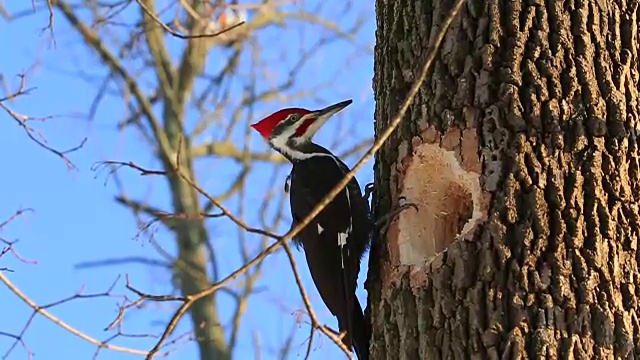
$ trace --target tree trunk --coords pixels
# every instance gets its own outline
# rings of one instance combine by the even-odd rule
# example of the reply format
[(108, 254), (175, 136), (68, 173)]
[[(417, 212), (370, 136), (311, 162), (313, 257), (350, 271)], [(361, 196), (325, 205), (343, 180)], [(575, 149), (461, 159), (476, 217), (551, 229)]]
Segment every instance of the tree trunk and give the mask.
[[(639, 289), (638, 240), (640, 233), (640, 153), (636, 137), (640, 127), (638, 1), (520, 1), (470, 0), (462, 9), (446, 37), (431, 79), (424, 84), (401, 127), (376, 157), (375, 180), (378, 185), (374, 205), (376, 214), (386, 213), (402, 194), (418, 205), (420, 211), (405, 210), (382, 238), (373, 242), (368, 279), (372, 325), (372, 359), (516, 359), (520, 358), (621, 359), (640, 357)], [(443, 19), (451, 10), (451, 1), (377, 0), (377, 41), (375, 56), (376, 133), (380, 133), (399, 107), (418, 72)]]

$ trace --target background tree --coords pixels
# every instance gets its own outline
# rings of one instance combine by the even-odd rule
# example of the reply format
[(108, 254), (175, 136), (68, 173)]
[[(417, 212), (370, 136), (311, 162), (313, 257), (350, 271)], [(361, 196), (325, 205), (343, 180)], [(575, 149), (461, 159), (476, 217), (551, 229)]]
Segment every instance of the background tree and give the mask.
[[(405, 211), (384, 239), (372, 248), (368, 278), (373, 322), (372, 359), (509, 358), (632, 358), (638, 355), (638, 237), (640, 233), (640, 154), (636, 136), (639, 126), (640, 42), (638, 38), (638, 3), (621, 1), (533, 2), (487, 1), (467, 1), (446, 37), (432, 76), (422, 87), (403, 124), (376, 158), (375, 180), (381, 185), (376, 193), (375, 212), (384, 212), (403, 195), (420, 207), (420, 212)], [(427, 49), (432, 46), (437, 30), (452, 8), (451, 2), (412, 1), (376, 1), (377, 32), (375, 60), (376, 133), (385, 128), (416, 77)]]
[[(348, 2), (330, 6), (323, 3), (269, 1), (257, 3), (130, 1), (52, 1), (35, 3), (35, 14), (26, 4), (3, 3), (2, 11), (9, 22), (3, 25), (3, 34), (33, 32), (33, 24), (49, 24), (40, 43), (48, 46), (29, 54), (39, 61), (16, 85), (9, 69), (3, 69), (8, 95), (22, 95), (13, 103), (2, 97), (6, 117), (16, 122), (16, 127), (77, 168), (83, 187), (91, 186), (91, 192), (78, 189), (49, 205), (65, 215), (48, 229), (59, 244), (73, 250), (62, 254), (64, 265), (82, 268), (109, 267), (109, 277), (92, 272), (72, 273), (81, 279), (47, 279), (46, 270), (31, 269), (3, 253), (2, 267), (15, 272), (3, 274), (4, 284), (20, 286), (29, 295), (30, 286), (55, 287), (35, 303), (53, 302), (68, 295), (84, 282), (94, 294), (77, 294), (61, 302), (76, 314), (61, 319), (73, 324), (73, 316), (94, 317), (84, 332), (114, 345), (150, 350), (184, 296), (200, 292), (249, 260), (269, 243), (267, 237), (248, 233), (221, 216), (216, 203), (221, 203), (246, 222), (272, 232), (288, 227), (288, 215), (283, 215), (284, 160), (250, 135), (247, 124), (284, 105), (322, 106), (346, 98), (364, 99), (358, 86), (367, 89), (370, 74), (351, 71), (355, 65), (362, 69), (371, 53), (366, 36), (359, 35), (372, 9)], [(251, 268), (238, 279), (190, 306), (191, 328), (178, 325), (160, 352), (170, 352), (195, 339), (201, 359), (245, 358), (259, 353), (281, 358), (304, 353), (309, 332), (294, 326), (295, 337), (272, 338), (264, 345), (255, 329), (241, 330), (253, 318), (265, 332), (282, 314), (269, 316), (261, 305), (250, 307), (252, 294), (268, 291), (275, 281), (260, 278), (270, 263), (272, 274), (281, 274), (283, 253), (273, 260)], [(335, 121), (332, 138), (326, 133), (319, 139), (349, 160), (370, 142), (367, 132), (366, 100), (351, 109), (348, 117), (359, 120)], [(7, 355), (14, 356), (21, 343), (27, 352), (50, 353), (51, 346), (29, 347), (29, 337), (38, 338), (40, 331), (24, 326), (25, 313), (1, 315), (12, 318), (0, 337), (7, 345)], [(102, 199), (115, 192), (115, 200), (133, 215), (137, 229), (110, 210), (110, 222), (98, 223), (86, 203), (73, 208), (85, 192)], [(103, 292), (118, 274), (130, 274), (135, 263), (171, 272), (171, 278), (159, 278), (151, 289), (135, 276)], [(22, 204), (26, 191), (64, 192), (56, 187), (46, 189), (57, 170), (42, 164), (39, 183), (23, 187), (13, 184), (6, 186)], [(148, 311), (132, 323), (129, 309), (103, 336), (98, 332), (118, 314), (112, 309), (115, 301), (122, 310), (131, 305), (172, 310), (167, 314)], [(286, 310), (285, 321), (294, 325), (290, 310), (293, 301), (300, 310), (298, 291), (282, 294), (277, 290), (261, 303), (275, 301)], [(17, 225), (12, 231), (27, 239), (17, 248), (7, 241), (4, 248), (33, 254), (39, 238)], [(162, 177), (121, 169), (117, 162), (94, 167), (95, 174), (87, 170), (101, 160), (113, 160), (160, 172)], [(23, 153), (13, 165), (18, 182), (37, 176), (24, 169)], [(52, 145), (77, 141), (85, 146), (71, 156)], [(37, 70), (57, 84), (28, 92), (29, 85), (38, 83)], [(60, 229), (85, 233), (82, 239), (70, 244)], [(37, 114), (62, 114), (36, 126)], [(143, 239), (153, 247), (131, 247), (131, 237)], [(76, 301), (89, 297), (108, 297), (102, 303), (92, 298), (85, 309)], [(79, 259), (102, 257), (103, 252), (115, 256), (78, 264)], [(151, 331), (138, 323), (153, 322), (162, 324)], [(52, 313), (65, 313), (56, 301), (48, 310)], [(50, 101), (56, 92), (68, 95), (58, 103)], [(37, 213), (55, 217), (54, 213), (35, 206)], [(123, 357), (121, 353), (100, 352), (100, 356)], [(212, 195), (205, 197), (187, 178)], [(4, 143), (10, 148), (12, 133), (7, 133)], [(318, 357), (336, 354), (324, 348)], [(36, 256), (46, 265), (47, 256)], [(149, 297), (149, 293), (166, 295)]]

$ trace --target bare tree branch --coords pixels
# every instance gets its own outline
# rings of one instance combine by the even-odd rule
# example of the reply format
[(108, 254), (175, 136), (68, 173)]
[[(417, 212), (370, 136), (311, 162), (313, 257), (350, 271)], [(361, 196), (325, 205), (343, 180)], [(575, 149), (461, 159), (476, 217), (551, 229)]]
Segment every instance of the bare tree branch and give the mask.
[[(19, 74), (20, 84), (18, 88), (12, 92), (7, 94), (0, 99), (0, 108), (4, 110), (25, 132), (28, 137), (39, 146), (62, 159), (70, 170), (75, 170), (76, 168), (67, 155), (78, 150), (83, 147), (87, 139), (83, 139), (80, 144), (69, 149), (65, 150), (58, 150), (50, 146), (44, 134), (27, 124), (28, 122), (33, 121), (43, 122), (51, 118), (50, 116), (40, 118), (22, 114), (9, 107), (8, 102), (13, 101), (22, 96), (28, 95), (34, 88), (26, 88), (26, 74)], [(0, 80), (4, 79), (0, 74)]]
[(41, 306), (37, 304), (26, 295), (0, 271), (0, 281), (6, 285), (8, 289), (29, 306), (33, 309), (33, 312), (20, 334), (17, 336), (16, 343), (8, 349), (5, 355), (5, 359), (12, 352), (17, 342), (21, 342), (26, 331), (36, 314), (40, 314), (53, 322), (62, 328), (86, 341), (87, 341), (99, 347), (121, 352), (140, 355), (148, 355), (147, 351), (113, 345), (98, 340), (86, 334), (53, 315), (47, 309), (54, 306), (77, 299), (109, 296), (112, 287), (104, 293), (98, 294), (93, 294), (85, 295), (80, 292), (69, 298), (46, 305)]
[[(104, 166), (115, 179), (119, 193), (115, 200), (134, 214), (140, 227), (140, 234), (147, 236), (162, 258), (128, 256), (78, 264), (79, 268), (137, 263), (170, 270), (180, 295), (151, 295), (136, 289), (127, 282), (127, 289), (139, 298), (133, 301), (125, 300), (116, 319), (107, 329), (118, 331), (106, 340), (97, 344), (96, 356), (112, 340), (125, 335), (121, 330), (124, 312), (158, 302), (178, 306), (161, 336), (143, 335), (155, 339), (156, 345), (144, 356), (150, 357), (169, 354), (162, 349), (193, 340), (199, 342), (201, 358), (227, 360), (238, 342), (239, 330), (249, 297), (257, 291), (255, 285), (262, 272), (262, 258), (276, 251), (287, 239), (274, 234), (284, 216), (282, 209), (285, 202), (281, 185), (277, 184), (280, 165), (287, 162), (281, 156), (252, 149), (247, 123), (273, 102), (287, 102), (305, 98), (319, 99), (316, 91), (330, 88), (333, 78), (297, 89), (299, 75), (319, 50), (341, 38), (353, 42), (359, 23), (344, 31), (333, 19), (324, 21), (319, 13), (304, 10), (302, 5), (273, 0), (254, 4), (226, 4), (184, 0), (162, 5), (152, 0), (79, 1), (73, 4), (64, 0), (51, 0), (50, 5), (57, 9), (79, 35), (89, 51), (97, 56), (107, 72), (89, 74), (85, 69), (79, 71), (83, 80), (96, 85), (97, 92), (89, 112), (91, 119), (97, 115), (105, 97), (114, 96), (122, 98), (124, 109), (130, 111), (118, 128), (138, 130), (151, 149), (162, 170), (150, 170), (133, 162), (105, 162)], [(274, 65), (262, 57), (271, 49), (261, 43), (255, 32), (264, 28), (288, 24), (291, 18), (303, 24), (313, 18), (313, 23), (329, 35), (301, 46), (286, 74), (276, 74)], [(245, 264), (230, 274), (221, 274), (218, 265), (221, 251), (209, 237), (207, 218), (229, 219), (239, 227), (240, 260)], [(138, 194), (129, 197), (123, 190), (124, 184), (114, 171), (123, 166), (136, 169), (143, 175), (161, 176), (168, 186), (171, 206), (153, 207)], [(264, 199), (255, 203), (261, 225), (250, 227), (245, 219), (246, 183), (258, 161), (276, 165)], [(210, 196), (196, 178), (196, 165), (212, 168), (225, 161), (238, 169), (221, 175), (217, 168), (209, 173), (219, 187)], [(236, 306), (225, 331), (215, 302), (218, 289), (235, 300)], [(311, 319), (311, 330), (319, 329), (340, 346), (340, 340), (330, 328), (320, 325), (314, 315), (298, 275), (296, 275), (302, 297)], [(163, 249), (152, 233), (166, 229), (174, 236), (178, 251), (175, 256)], [(173, 334), (176, 325), (187, 311), (191, 314), (193, 331), (181, 335)], [(254, 10), (244, 24), (217, 36), (211, 36), (232, 25), (244, 15), (234, 11), (250, 7)], [(137, 19), (117, 16), (133, 2)], [(184, 38), (184, 49), (176, 53), (170, 42)], [(347, 149), (350, 154), (362, 152), (369, 142)], [(282, 357), (291, 350), (292, 334), (282, 347)], [(249, 74), (244, 79), (242, 60), (250, 58)], [(262, 239), (255, 246), (247, 236), (250, 232)], [(176, 11), (173, 23), (162, 20), (172, 11)], [(226, 203), (237, 202), (238, 210), (235, 215)], [(210, 68), (211, 59), (221, 58), (219, 67)], [(111, 32), (113, 28), (124, 29), (125, 36)], [(275, 62), (284, 64), (286, 55), (282, 54)], [(284, 4), (289, 5), (286, 12), (277, 7)], [(195, 109), (197, 122), (190, 122)], [(195, 141), (203, 133), (207, 139)], [(268, 246), (268, 238), (278, 241)], [(164, 227), (150, 226), (159, 221)], [(211, 213), (216, 206), (220, 213)], [(230, 282), (239, 277), (239, 284)], [(293, 272), (297, 271), (291, 257)]]

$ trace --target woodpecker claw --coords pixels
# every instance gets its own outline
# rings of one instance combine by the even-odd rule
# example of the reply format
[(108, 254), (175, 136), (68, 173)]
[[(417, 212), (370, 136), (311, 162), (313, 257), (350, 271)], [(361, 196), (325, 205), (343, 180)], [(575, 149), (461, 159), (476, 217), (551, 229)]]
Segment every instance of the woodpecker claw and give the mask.
[[(418, 213), (419, 209), (415, 203), (407, 202), (394, 209), (388, 213), (382, 216), (374, 223), (374, 227), (378, 230), (380, 237), (385, 233), (393, 220), (403, 211), (410, 208), (414, 208)], [(398, 200), (401, 201), (407, 201), (406, 196), (400, 196)]]

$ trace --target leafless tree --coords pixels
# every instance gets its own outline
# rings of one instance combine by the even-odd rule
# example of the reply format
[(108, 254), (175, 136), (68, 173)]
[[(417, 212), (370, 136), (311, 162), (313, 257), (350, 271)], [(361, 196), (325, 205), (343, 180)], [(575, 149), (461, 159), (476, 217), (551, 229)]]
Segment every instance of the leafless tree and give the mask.
[[(247, 124), (279, 107), (304, 102), (311, 106), (360, 95), (360, 89), (341, 87), (337, 79), (372, 54), (371, 46), (357, 36), (373, 11), (356, 2), (312, 4), (292, 1), (267, 1), (255, 3), (185, 1), (165, 2), (149, 0), (100, 1), (90, 0), (70, 1), (50, 0), (32, 3), (36, 13), (49, 13), (49, 23), (44, 28), (54, 46), (68, 53), (69, 65), (49, 65), (46, 69), (80, 77), (95, 88), (96, 97), (87, 107), (87, 122), (110, 114), (115, 128), (140, 142), (135, 151), (146, 151), (151, 158), (135, 154), (135, 159), (99, 159), (94, 169), (100, 177), (117, 185), (116, 201), (136, 216), (142, 236), (151, 242), (159, 257), (102, 259), (77, 265), (81, 268), (139, 263), (171, 271), (177, 293), (157, 296), (142, 291), (128, 279), (120, 279), (130, 294), (121, 299), (120, 315), (108, 326), (113, 336), (101, 341), (56, 318), (49, 310), (60, 303), (100, 296), (114, 296), (115, 283), (104, 292), (93, 294), (79, 293), (47, 305), (36, 304), (3, 272), (0, 279), (35, 311), (20, 334), (5, 334), (20, 344), (33, 316), (43, 315), (71, 332), (98, 345), (98, 350), (107, 349), (153, 356), (168, 353), (186, 341), (196, 339), (201, 359), (230, 359), (237, 346), (239, 330), (250, 297), (264, 271), (261, 260), (276, 248), (268, 242), (288, 220), (283, 211), (284, 159), (253, 140)], [(153, 349), (136, 349), (117, 346), (117, 338), (128, 335), (122, 330), (124, 313), (149, 302), (173, 303), (175, 311), (162, 334), (155, 334)], [(15, 97), (28, 95), (28, 80), (15, 91), (7, 91), (0, 105), (25, 130), (28, 137), (75, 168), (67, 154), (81, 148), (84, 140), (65, 151), (49, 145), (27, 121), (34, 117), (21, 114), (7, 103)], [(232, 271), (220, 265), (222, 254), (215, 239), (222, 220), (238, 225), (239, 260)], [(372, 140), (353, 136), (347, 145), (338, 140), (344, 133), (357, 134), (354, 127), (371, 124), (355, 110), (354, 117), (363, 121), (344, 121), (336, 124), (333, 148), (340, 148), (345, 158), (362, 152)], [(129, 181), (163, 182), (170, 200), (166, 209), (130, 190)], [(221, 313), (218, 298), (222, 292), (236, 301), (234, 313), (228, 317)], [(336, 341), (336, 335), (320, 324), (311, 310), (304, 289), (300, 287), (312, 325)], [(32, 8), (10, 12), (2, 6), (2, 14), (8, 21), (19, 21), (33, 14)], [(191, 318), (193, 333), (173, 334), (176, 325), (187, 312)], [(117, 99), (128, 116), (118, 120), (111, 104)], [(173, 238), (177, 253), (166, 250), (159, 238)], [(285, 253), (295, 271), (293, 256), (285, 243)], [(131, 180), (131, 172), (148, 176)], [(3, 255), (16, 247), (7, 243)], [(335, 69), (325, 66), (330, 56)], [(258, 221), (259, 229), (246, 225)], [(91, 66), (81, 66), (88, 57)], [(287, 358), (286, 347), (280, 357)]]

